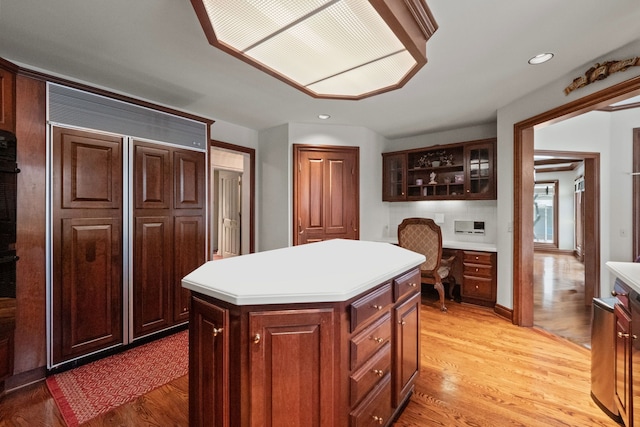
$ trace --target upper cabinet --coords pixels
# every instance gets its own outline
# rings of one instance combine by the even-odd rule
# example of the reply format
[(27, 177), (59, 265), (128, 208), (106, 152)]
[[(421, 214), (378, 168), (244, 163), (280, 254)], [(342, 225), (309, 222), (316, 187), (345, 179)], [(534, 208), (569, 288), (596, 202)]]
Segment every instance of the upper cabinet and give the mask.
[(15, 133), (15, 73), (3, 67), (0, 61), (0, 129)]
[(447, 200), (451, 199), (484, 200), (496, 199), (495, 162), (495, 139), (488, 139), (443, 145), (383, 154), (383, 201)]

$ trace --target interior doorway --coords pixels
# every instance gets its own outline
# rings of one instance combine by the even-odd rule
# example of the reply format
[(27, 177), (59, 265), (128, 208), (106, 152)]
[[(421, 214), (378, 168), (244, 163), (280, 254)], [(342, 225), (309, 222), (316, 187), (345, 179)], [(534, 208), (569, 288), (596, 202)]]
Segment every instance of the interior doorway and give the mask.
[(210, 152), (210, 234), (210, 245), (209, 249), (210, 259), (215, 259), (246, 254), (255, 252), (255, 150), (249, 148), (212, 140)]
[[(533, 222), (533, 200), (531, 196), (534, 186), (533, 170), (534, 166), (534, 128), (541, 125), (556, 122), (582, 114), (640, 94), (640, 77), (636, 77), (547, 112), (518, 123), (514, 124), (514, 225), (513, 290), (514, 300), (513, 323), (523, 326), (533, 326), (533, 277), (534, 265)], [(595, 271), (585, 271), (586, 277), (600, 277), (599, 242), (597, 253), (585, 253), (585, 258), (591, 255), (598, 258), (594, 263)], [(590, 237), (588, 229), (585, 227), (585, 242), (592, 237), (599, 237), (599, 233)], [(598, 220), (592, 223), (599, 223), (599, 211), (592, 213), (598, 216)]]

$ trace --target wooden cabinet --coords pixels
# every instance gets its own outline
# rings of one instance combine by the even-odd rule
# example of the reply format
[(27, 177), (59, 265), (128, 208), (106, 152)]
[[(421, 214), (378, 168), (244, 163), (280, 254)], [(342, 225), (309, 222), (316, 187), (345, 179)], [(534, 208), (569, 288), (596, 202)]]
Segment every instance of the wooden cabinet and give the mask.
[(495, 166), (495, 139), (489, 139), (442, 145), (389, 153), (383, 153), (383, 201), (403, 201), (465, 199), (463, 200), (496, 199)]
[(629, 422), (633, 419), (631, 371), (631, 318), (626, 308), (620, 304), (616, 304), (614, 310), (616, 321), (615, 363), (615, 389), (616, 405), (618, 408), (620, 416), (626, 426), (633, 426)]
[(229, 311), (194, 296), (191, 302), (191, 307), (189, 345), (189, 395), (200, 397), (196, 399), (189, 399), (189, 412), (190, 424), (197, 426), (229, 427), (230, 423), (229, 378), (229, 359), (230, 355), (229, 342)]
[(0, 398), (4, 392), (4, 380), (12, 375), (14, 368), (14, 339), (16, 302), (15, 298), (0, 298)]
[(190, 326), (190, 426), (268, 426), (292, 425), (345, 427), (390, 425), (409, 398), (419, 371), (420, 303), (419, 269), (412, 269), (394, 280), (380, 284), (347, 301), (328, 303), (303, 303), (239, 306), (194, 292), (191, 297)]
[(0, 62), (0, 129), (15, 133), (15, 116), (16, 112), (15, 105), (15, 95), (16, 91), (15, 86), (15, 74), (14, 72), (2, 67), (2, 62)]
[(466, 251), (462, 251), (463, 261), (463, 279), (461, 285), (461, 295), (462, 301), (491, 307), (495, 306), (497, 289), (496, 282), (496, 274), (497, 268), (496, 257), (496, 253), (490, 252)]
[(383, 186), (382, 197), (383, 201), (403, 201), (407, 199), (406, 189), (407, 161), (407, 153), (400, 153), (396, 154), (383, 154)]

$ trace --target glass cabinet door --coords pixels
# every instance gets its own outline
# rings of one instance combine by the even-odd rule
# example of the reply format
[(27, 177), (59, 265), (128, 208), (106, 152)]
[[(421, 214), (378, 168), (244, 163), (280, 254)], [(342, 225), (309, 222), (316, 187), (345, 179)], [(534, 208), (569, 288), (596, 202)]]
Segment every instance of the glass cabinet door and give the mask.
[(473, 146), (469, 146), (467, 152), (467, 168), (468, 172), (467, 179), (467, 187), (466, 192), (468, 197), (473, 198), (486, 198), (488, 199), (495, 198), (494, 167), (494, 159), (493, 146), (490, 144), (480, 144)]
[(406, 154), (404, 153), (385, 155), (383, 153), (383, 201), (389, 201), (406, 200)]

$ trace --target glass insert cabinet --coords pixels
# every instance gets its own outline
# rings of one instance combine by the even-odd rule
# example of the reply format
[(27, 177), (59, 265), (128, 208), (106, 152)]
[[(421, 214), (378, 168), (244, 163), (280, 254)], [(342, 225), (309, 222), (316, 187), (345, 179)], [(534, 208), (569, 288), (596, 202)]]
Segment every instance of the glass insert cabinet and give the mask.
[(383, 201), (406, 201), (452, 199), (496, 200), (495, 161), (495, 139), (486, 139), (393, 152), (383, 153)]

